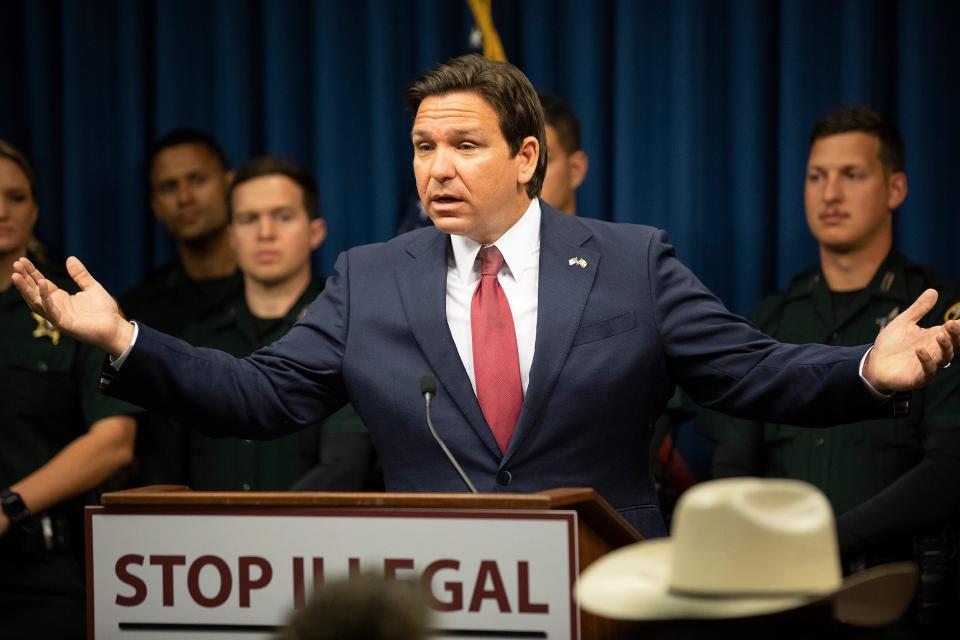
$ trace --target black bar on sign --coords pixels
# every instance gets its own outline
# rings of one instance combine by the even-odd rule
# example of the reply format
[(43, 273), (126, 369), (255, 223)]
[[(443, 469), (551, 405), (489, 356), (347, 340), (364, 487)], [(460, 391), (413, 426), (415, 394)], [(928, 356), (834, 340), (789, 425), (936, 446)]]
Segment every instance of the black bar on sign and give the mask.
[(471, 637), (476, 638), (547, 638), (548, 634), (543, 631), (507, 630), (473, 629), (430, 629), (429, 634), (436, 636)]
[[(130, 622), (118, 624), (120, 631), (173, 631), (210, 632), (253, 633), (276, 632), (281, 628), (274, 625), (209, 624), (189, 623), (152, 623)], [(430, 634), (436, 636), (446, 636), (472, 638), (548, 638), (547, 632), (541, 631), (471, 629), (431, 629)]]
[(118, 626), (121, 631), (163, 631), (167, 632), (174, 631), (208, 632), (217, 633), (224, 632), (239, 633), (253, 633), (276, 632), (281, 628), (275, 625), (212, 624), (184, 623), (149, 623), (131, 622), (125, 623), (121, 622)]

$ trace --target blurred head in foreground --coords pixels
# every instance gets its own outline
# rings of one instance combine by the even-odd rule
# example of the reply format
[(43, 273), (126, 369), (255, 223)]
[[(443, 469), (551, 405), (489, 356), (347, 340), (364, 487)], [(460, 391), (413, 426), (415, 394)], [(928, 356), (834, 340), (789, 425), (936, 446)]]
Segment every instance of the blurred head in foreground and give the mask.
[(426, 640), (428, 631), (428, 614), (425, 601), (416, 583), (385, 579), (372, 575), (362, 575), (345, 580), (330, 583), (317, 590), (304, 609), (294, 614), (288, 626), (278, 635), (278, 640)]

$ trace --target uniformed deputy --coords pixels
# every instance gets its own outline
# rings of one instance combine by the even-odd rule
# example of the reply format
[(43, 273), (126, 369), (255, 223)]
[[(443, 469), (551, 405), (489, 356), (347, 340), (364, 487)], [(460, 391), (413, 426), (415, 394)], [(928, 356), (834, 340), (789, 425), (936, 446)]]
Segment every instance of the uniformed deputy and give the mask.
[[(320, 214), (314, 180), (296, 164), (270, 157), (254, 159), (239, 168), (228, 198), (231, 213), (229, 237), (243, 275), (245, 295), (216, 316), (193, 323), (184, 330), (183, 338), (196, 345), (216, 348), (242, 357), (284, 336), (323, 289), (323, 279), (311, 275), (310, 255), (324, 240), (327, 228)], [(314, 490), (359, 490), (365, 487), (374, 455), (367, 431), (350, 404), (318, 425), (271, 441), (210, 438), (192, 429), (185, 433), (187, 484), (196, 490), (284, 490), (293, 488)]]
[[(225, 155), (216, 140), (204, 132), (191, 129), (175, 129), (160, 137), (152, 146), (145, 164), (150, 192), (150, 205), (155, 217), (170, 233), (176, 242), (177, 260), (158, 269), (143, 282), (120, 297), (120, 307), (127, 316), (179, 337), (188, 324), (222, 313), (223, 309), (242, 298), (242, 281), (227, 235), (228, 220), (226, 194), (232, 175)], [(165, 419), (152, 412), (141, 415), (137, 446), (137, 462), (126, 482), (136, 485), (184, 482), (182, 462), (176, 449), (179, 436)]]
[[(933, 536), (942, 541), (936, 552), (943, 558), (956, 551), (946, 542), (960, 503), (960, 370), (960, 366), (941, 372), (928, 388), (913, 393), (908, 414), (886, 420), (857, 423), (823, 430), (802, 429), (778, 424), (737, 421), (710, 414), (701, 421), (702, 428), (718, 442), (714, 463), (714, 476), (755, 475), (803, 479), (822, 488), (838, 516), (839, 544), (849, 571), (892, 559), (923, 557), (913, 548)], [(937, 305), (920, 324), (928, 327), (960, 314), (957, 286), (944, 282), (930, 269), (911, 262), (892, 248), (892, 213), (907, 195), (903, 145), (898, 129), (877, 112), (862, 107), (834, 111), (813, 128), (805, 191), (806, 220), (820, 247), (820, 266), (799, 274), (786, 290), (763, 301), (751, 317), (759, 329), (785, 342), (853, 345), (873, 342), (878, 332), (928, 287), (942, 292)], [(920, 590), (921, 605), (930, 613), (955, 596)], [(943, 585), (955, 568), (942, 567), (935, 581), (929, 566), (923, 580)]]
[(146, 166), (152, 212), (176, 240), (178, 260), (157, 270), (136, 288), (120, 297), (121, 307), (128, 316), (139, 318), (167, 333), (179, 335), (187, 324), (218, 310), (241, 295), (241, 279), (227, 235), (228, 217), (226, 195), (232, 176), (226, 157), (216, 140), (202, 131), (191, 129), (174, 129), (158, 139), (149, 151)]
[[(0, 638), (85, 638), (82, 507), (95, 502), (95, 488), (132, 459), (136, 423), (128, 414), (136, 409), (100, 394), (96, 388), (104, 353), (62, 335), (43, 319), (24, 308), (11, 281), (12, 261), (26, 254), (38, 212), (33, 175), (22, 153), (0, 140), (0, 388), (4, 389), (0, 410), (0, 624)], [(56, 278), (57, 286), (72, 286), (69, 277)]]

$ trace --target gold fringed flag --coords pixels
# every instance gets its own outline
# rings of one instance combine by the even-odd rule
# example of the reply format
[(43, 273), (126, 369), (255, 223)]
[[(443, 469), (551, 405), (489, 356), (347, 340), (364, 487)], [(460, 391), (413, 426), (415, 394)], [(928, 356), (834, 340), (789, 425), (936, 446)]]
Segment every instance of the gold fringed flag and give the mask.
[(491, 60), (505, 62), (507, 59), (498, 33), (493, 22), (492, 9), (492, 0), (466, 0), (473, 14), (476, 27), (479, 31), (482, 39), (483, 51), (484, 56)]

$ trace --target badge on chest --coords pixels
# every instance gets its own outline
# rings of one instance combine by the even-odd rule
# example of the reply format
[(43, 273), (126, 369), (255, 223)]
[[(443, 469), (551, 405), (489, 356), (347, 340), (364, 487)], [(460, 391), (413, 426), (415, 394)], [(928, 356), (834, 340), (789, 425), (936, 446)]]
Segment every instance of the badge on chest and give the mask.
[(34, 338), (49, 338), (54, 346), (58, 345), (60, 340), (60, 332), (47, 320), (35, 313), (32, 313), (33, 318), (37, 321), (37, 327), (33, 330), (32, 334)]

